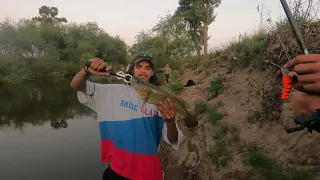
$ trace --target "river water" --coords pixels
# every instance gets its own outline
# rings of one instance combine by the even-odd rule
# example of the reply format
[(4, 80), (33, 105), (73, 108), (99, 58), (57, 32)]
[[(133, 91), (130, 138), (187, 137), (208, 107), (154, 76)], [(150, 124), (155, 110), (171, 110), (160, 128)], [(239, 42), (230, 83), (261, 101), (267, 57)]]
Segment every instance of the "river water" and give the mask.
[(69, 87), (70, 79), (64, 79), (55, 82), (47, 80), (42, 82), (21, 84), (22, 85), (2, 85), (0, 88), (0, 180), (97, 180), (102, 179), (102, 174), (107, 164), (100, 164), (100, 150), (98, 125), (95, 114), (89, 109), (78, 102), (76, 92)]

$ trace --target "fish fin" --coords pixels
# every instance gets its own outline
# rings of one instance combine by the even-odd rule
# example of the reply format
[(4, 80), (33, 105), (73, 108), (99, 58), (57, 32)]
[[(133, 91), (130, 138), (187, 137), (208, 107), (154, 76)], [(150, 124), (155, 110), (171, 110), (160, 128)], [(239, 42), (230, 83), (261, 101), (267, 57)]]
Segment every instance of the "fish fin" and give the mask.
[(191, 107), (188, 102), (187, 102), (184, 100), (180, 98), (181, 101), (185, 107), (186, 108), (188, 109), (191, 108)]
[(200, 119), (199, 121), (198, 117), (194, 114), (191, 114), (190, 112), (186, 110), (184, 113), (184, 118), (185, 116), (184, 121), (185, 127), (188, 129), (192, 129), (196, 127), (198, 127)]
[(141, 107), (142, 108), (146, 108), (147, 101), (145, 101), (147, 100), (143, 101), (143, 103)]
[[(176, 100), (181, 102), (183, 106), (187, 109), (191, 108), (190, 104), (181, 98), (177, 96), (173, 95), (170, 96), (172, 96), (172, 100), (176, 99)], [(170, 97), (169, 98), (170, 100)]]
[(142, 108), (146, 108), (146, 106), (148, 102), (148, 98), (144, 99), (142, 106), (140, 107)]

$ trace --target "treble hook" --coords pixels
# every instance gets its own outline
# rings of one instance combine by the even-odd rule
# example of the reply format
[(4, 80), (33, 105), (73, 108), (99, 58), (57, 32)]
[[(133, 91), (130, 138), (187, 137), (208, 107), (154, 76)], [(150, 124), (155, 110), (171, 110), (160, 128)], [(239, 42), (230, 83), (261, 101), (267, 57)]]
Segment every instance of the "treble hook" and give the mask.
[[(127, 83), (130, 83), (132, 78), (133, 77), (129, 74), (126, 74), (122, 71), (114, 72), (116, 71), (111, 70), (110, 73), (110, 75), (113, 75), (117, 77), (117, 79), (122, 80)], [(85, 64), (86, 67), (90, 67), (92, 62), (91, 61), (87, 61)], [(104, 69), (100, 70), (100, 72), (106, 72), (106, 71), (105, 67)]]
[(122, 80), (127, 83), (130, 83), (132, 78), (132, 75), (128, 74), (126, 74), (122, 71), (118, 71), (118, 72), (111, 71), (110, 74), (116, 76), (117, 79)]

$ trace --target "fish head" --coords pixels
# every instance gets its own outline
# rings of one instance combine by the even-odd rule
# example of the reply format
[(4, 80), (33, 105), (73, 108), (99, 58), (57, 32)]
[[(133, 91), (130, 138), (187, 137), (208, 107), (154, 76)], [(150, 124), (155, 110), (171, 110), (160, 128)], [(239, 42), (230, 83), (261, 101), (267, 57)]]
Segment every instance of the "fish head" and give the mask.
[(145, 82), (142, 80), (135, 76), (133, 76), (131, 80), (131, 86), (135, 89), (136, 93), (141, 97), (139, 98), (147, 98), (149, 96), (150, 92), (150, 90), (145, 86)]

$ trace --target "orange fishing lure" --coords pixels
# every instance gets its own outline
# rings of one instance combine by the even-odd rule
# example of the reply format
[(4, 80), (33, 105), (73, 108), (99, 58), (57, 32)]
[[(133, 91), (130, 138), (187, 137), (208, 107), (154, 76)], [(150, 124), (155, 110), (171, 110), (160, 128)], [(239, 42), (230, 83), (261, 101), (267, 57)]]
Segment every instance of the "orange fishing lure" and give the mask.
[(292, 78), (291, 78), (288, 76), (289, 72), (289, 70), (282, 67), (278, 65), (267, 60), (264, 62), (266, 62), (271, 65), (279, 69), (281, 69), (281, 70), (283, 77), (282, 82), (283, 80), (283, 85), (281, 98), (284, 100), (288, 98), (291, 92), (292, 86)]
[(291, 92), (292, 86), (292, 81), (290, 77), (285, 73), (283, 73), (283, 80), (282, 78), (283, 82), (282, 95), (283, 96), (281, 96), (283, 100), (287, 99), (289, 96)]

